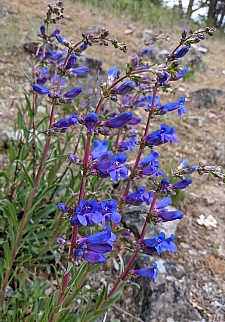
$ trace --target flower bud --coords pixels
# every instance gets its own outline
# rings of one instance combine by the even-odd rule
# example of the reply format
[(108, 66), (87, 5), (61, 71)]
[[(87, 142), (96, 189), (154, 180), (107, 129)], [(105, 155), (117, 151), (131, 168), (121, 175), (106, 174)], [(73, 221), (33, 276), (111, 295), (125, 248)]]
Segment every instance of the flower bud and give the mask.
[(34, 90), (41, 95), (45, 95), (49, 93), (50, 91), (50, 90), (43, 86), (38, 84), (34, 84), (33, 87)]
[(44, 24), (40, 26), (40, 31), (42, 35), (45, 35), (46, 28)]
[(75, 53), (71, 54), (69, 58), (65, 68), (68, 69), (73, 68), (76, 62), (76, 58), (77, 58), (75, 54), (73, 54)]
[(87, 129), (90, 130), (91, 130), (97, 125), (98, 121), (98, 115), (96, 113), (92, 112), (90, 113), (88, 113), (84, 120), (84, 123)]
[(63, 97), (68, 98), (74, 98), (78, 96), (82, 91), (82, 87), (78, 86), (73, 89), (64, 94)]
[(136, 85), (135, 81), (129, 80), (120, 85), (117, 89), (117, 94), (122, 95), (124, 95), (129, 93), (134, 89)]
[(189, 46), (183, 46), (182, 48), (175, 53), (175, 57), (177, 58), (181, 58), (185, 56), (188, 52), (190, 48)]
[(130, 112), (125, 112), (107, 121), (102, 122), (104, 126), (111, 128), (120, 128), (124, 126), (130, 121), (132, 120), (133, 116), (134, 115)]
[(71, 208), (67, 207), (64, 203), (59, 203), (57, 206), (60, 211), (64, 213), (68, 212), (70, 209)]

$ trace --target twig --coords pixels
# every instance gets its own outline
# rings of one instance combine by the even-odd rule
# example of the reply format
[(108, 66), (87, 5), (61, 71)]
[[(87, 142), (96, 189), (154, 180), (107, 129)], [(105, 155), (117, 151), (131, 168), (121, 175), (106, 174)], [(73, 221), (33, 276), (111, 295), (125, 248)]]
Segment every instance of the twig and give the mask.
[(143, 320), (139, 318), (134, 316), (128, 312), (123, 309), (119, 308), (117, 305), (113, 304), (112, 307), (113, 308), (119, 312), (119, 313), (124, 314), (130, 317), (131, 318), (133, 318), (133, 320), (141, 322), (145, 322)]

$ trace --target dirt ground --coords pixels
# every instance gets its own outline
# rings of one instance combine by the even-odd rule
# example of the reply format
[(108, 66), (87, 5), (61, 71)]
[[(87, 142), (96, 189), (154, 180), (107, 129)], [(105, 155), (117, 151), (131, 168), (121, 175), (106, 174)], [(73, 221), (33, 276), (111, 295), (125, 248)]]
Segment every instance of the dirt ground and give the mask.
[[(200, 176), (195, 173), (193, 183), (186, 193), (185, 200), (178, 203), (177, 207), (185, 214), (178, 227), (176, 235), (176, 242), (178, 246), (178, 251), (172, 255), (174, 260), (185, 266), (187, 271), (186, 282), (187, 296), (194, 307), (198, 309), (204, 319), (208, 321), (224, 321), (225, 289), (225, 184), (207, 175)], [(208, 52), (203, 56), (204, 67), (192, 80), (179, 82), (176, 97), (187, 96), (187, 115), (179, 117), (175, 113), (158, 120), (158, 124), (166, 122), (170, 125), (176, 125), (179, 142), (176, 147), (167, 146), (157, 150), (162, 156), (163, 160), (170, 158), (171, 164), (175, 167), (183, 158), (187, 158), (190, 164), (197, 164), (201, 161), (208, 165), (221, 165), (225, 170), (225, 107), (224, 100), (218, 98), (217, 103), (198, 108), (192, 96), (192, 92), (205, 88), (212, 88), (225, 91), (225, 69), (224, 65), (225, 47), (224, 39), (210, 38), (201, 43), (208, 48)], [(29, 64), (30, 59), (23, 49), (22, 43), (29, 38), (34, 40), (41, 24), (46, 7), (48, 1), (38, 0), (11, 1), (1, 0), (1, 6), (7, 10), (0, 22), (2, 47), (0, 58), (0, 113), (1, 117), (0, 130), (12, 130), (18, 99), (23, 97), (23, 87), (28, 87), (22, 69), (29, 73), (30, 69)], [(144, 26), (137, 22), (117, 18), (105, 14), (101, 15), (94, 9), (89, 9), (65, 0), (65, 19), (60, 22), (61, 32), (64, 37), (77, 40), (82, 31), (87, 31), (90, 26), (99, 25), (108, 29), (111, 35), (122, 41), (127, 43), (129, 58), (136, 52), (137, 48), (143, 48), (141, 38), (143, 29), (151, 29), (151, 24)], [(105, 48), (94, 46), (85, 53), (103, 60), (103, 70), (107, 71), (109, 67), (114, 66), (121, 68), (127, 60), (127, 55), (111, 47)], [(171, 36), (171, 41), (165, 47), (173, 49), (180, 36), (174, 31)], [(174, 100), (173, 96), (163, 95), (162, 99), (164, 103)], [(128, 29), (134, 30), (129, 34), (125, 34)], [(163, 31), (167, 34), (171, 31)]]

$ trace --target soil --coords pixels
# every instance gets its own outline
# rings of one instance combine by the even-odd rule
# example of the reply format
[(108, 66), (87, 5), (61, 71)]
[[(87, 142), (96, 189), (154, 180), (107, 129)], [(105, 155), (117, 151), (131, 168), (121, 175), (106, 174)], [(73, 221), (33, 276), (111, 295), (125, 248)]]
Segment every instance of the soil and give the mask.
[[(176, 205), (185, 215), (178, 226), (176, 234), (176, 243), (178, 247), (178, 251), (172, 255), (172, 260), (186, 267), (186, 275), (184, 281), (186, 289), (186, 295), (192, 306), (197, 309), (205, 321), (224, 321), (225, 311), (225, 217), (225, 184), (206, 174), (202, 176), (195, 174), (193, 178), (193, 184), (185, 191), (185, 200), (179, 201)], [(219, 96), (216, 103), (198, 107), (198, 103), (192, 93), (205, 88), (213, 88), (217, 90), (225, 90), (225, 73), (223, 64), (225, 52), (225, 46), (224, 39), (215, 38), (205, 39), (201, 44), (208, 48), (208, 52), (203, 56), (204, 65), (198, 73), (196, 73), (195, 78), (188, 81), (180, 81), (175, 84), (178, 88), (175, 97), (168, 94), (162, 95), (161, 101), (165, 103), (172, 101), (181, 96), (188, 97), (185, 106), (187, 110), (187, 115), (179, 117), (174, 113), (156, 120), (155, 127), (161, 123), (167, 123), (176, 126), (179, 143), (175, 146), (164, 146), (156, 151), (162, 156), (162, 163), (168, 167), (167, 159), (171, 160), (169, 167), (175, 167), (182, 159), (187, 158), (190, 164), (196, 164), (200, 161), (208, 165), (222, 165), (225, 169), (225, 134), (224, 130), (225, 114), (225, 105), (224, 98)], [(36, 40), (46, 7), (48, 1), (38, 0), (11, 1), (1, 0), (1, 6), (9, 13), (3, 15), (0, 24), (1, 34), (3, 43), (0, 58), (0, 96), (1, 116), (0, 131), (13, 129), (16, 105), (23, 96), (23, 88), (28, 88), (28, 84), (25, 80), (23, 69), (29, 74), (31, 57), (23, 51), (23, 42), (28, 38)], [(110, 47), (105, 48), (94, 46), (87, 50), (86, 54), (103, 60), (102, 69), (107, 72), (108, 68), (112, 66), (122, 67), (137, 49), (143, 48), (141, 37), (143, 29), (151, 29), (151, 24), (144, 26), (139, 22), (117, 18), (105, 13), (100, 15), (96, 9), (91, 9), (65, 0), (65, 19), (59, 23), (64, 37), (76, 40), (82, 32), (87, 30), (90, 26), (99, 25), (108, 29), (111, 35), (122, 41), (127, 43), (128, 51), (127, 55)], [(179, 34), (174, 31), (171, 35), (171, 41), (165, 44), (161, 42), (160, 46), (173, 49), (179, 39)], [(128, 34), (124, 31), (133, 29), (133, 32)], [(201, 214), (206, 217), (199, 220)], [(171, 33), (168, 29), (165, 33)], [(209, 221), (203, 221), (209, 217)]]

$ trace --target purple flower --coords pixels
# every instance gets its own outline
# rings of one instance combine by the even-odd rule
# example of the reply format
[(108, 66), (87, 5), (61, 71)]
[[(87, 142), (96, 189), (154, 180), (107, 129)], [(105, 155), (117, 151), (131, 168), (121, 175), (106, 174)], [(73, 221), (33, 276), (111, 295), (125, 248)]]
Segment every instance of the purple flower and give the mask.
[(73, 154), (68, 154), (68, 158), (70, 161), (71, 162), (75, 164), (78, 164), (80, 161), (80, 159)]
[(135, 81), (129, 80), (127, 81), (126, 81), (120, 85), (117, 89), (117, 94), (122, 95), (124, 95), (130, 93), (136, 86), (136, 85)]
[(174, 243), (173, 244), (174, 236), (173, 234), (168, 238), (166, 240), (165, 235), (162, 231), (159, 235), (154, 238), (147, 239), (143, 240), (145, 239), (140, 240), (140, 244), (141, 243), (146, 246), (144, 246), (144, 251), (149, 254), (151, 254), (155, 251), (157, 251), (159, 255), (160, 254), (166, 250), (170, 254), (178, 249)]
[(87, 49), (88, 47), (88, 43), (83, 43), (79, 48), (80, 52), (81, 52)]
[(63, 93), (63, 97), (68, 98), (74, 98), (78, 96), (82, 91), (82, 87), (78, 86), (76, 87), (64, 94)]
[(147, 156), (140, 161), (138, 165), (138, 174), (150, 176), (151, 175), (155, 176), (159, 176), (163, 175), (163, 172), (161, 170), (157, 170), (160, 164), (157, 159), (159, 155), (153, 150), (152, 150), (150, 155)]
[(95, 140), (94, 143), (94, 148), (90, 155), (90, 158), (93, 160), (100, 158), (104, 152), (105, 153), (108, 149), (108, 143), (107, 141), (103, 141), (101, 142), (97, 140)]
[(161, 181), (160, 186), (160, 190), (164, 193), (168, 192), (167, 191), (167, 189), (169, 185), (169, 179), (167, 178), (163, 178)]
[(60, 52), (53, 54), (50, 58), (52, 61), (56, 61), (63, 57), (63, 55), (66, 53), (64, 52)]
[(188, 160), (187, 159), (183, 159), (180, 163), (177, 168), (179, 170), (183, 168), (188, 164)]
[(70, 73), (76, 75), (83, 75), (90, 70), (89, 69), (87, 66), (81, 66), (83, 67), (79, 67), (70, 69)]
[(96, 200), (92, 200), (86, 201), (87, 200), (82, 200), (78, 206), (76, 208), (75, 214), (72, 216), (71, 221), (70, 220), (72, 226), (77, 225), (78, 221), (80, 225), (86, 226), (91, 226), (96, 223), (100, 223), (102, 220), (102, 215), (98, 210), (98, 203)]
[(69, 44), (69, 41), (65, 39), (59, 34), (55, 34), (55, 38), (59, 41), (58, 42), (66, 46), (70, 45)]
[(191, 166), (183, 170), (183, 173), (187, 174), (191, 174), (192, 173), (198, 169), (198, 166), (192, 165), (194, 166)]
[(159, 201), (155, 206), (154, 209), (154, 211), (157, 217), (158, 221), (164, 221), (162, 222), (172, 221), (177, 219), (181, 219), (183, 218), (183, 214), (180, 212), (176, 210), (174, 211), (168, 211), (166, 208), (171, 202), (172, 201), (170, 196), (167, 196)]
[(126, 150), (134, 151), (133, 150), (135, 149), (136, 145), (136, 137), (133, 137), (132, 139), (125, 141), (120, 142), (119, 147), (119, 151), (122, 152)]
[(126, 163), (126, 154), (124, 153), (120, 153), (114, 156), (113, 156), (110, 162), (110, 166), (107, 171), (114, 182), (118, 181), (119, 178), (126, 178), (128, 175), (128, 170), (125, 166), (121, 166), (125, 161)]
[(68, 69), (73, 68), (76, 62), (77, 57), (74, 53), (72, 54), (71, 54), (69, 58), (65, 68)]
[(36, 81), (38, 83), (36, 84), (43, 85), (47, 82), (47, 77), (45, 76), (43, 77), (38, 77)]
[(108, 226), (105, 230), (89, 236), (82, 238), (78, 239), (78, 244), (77, 248), (74, 252), (74, 259), (76, 260), (80, 260), (83, 258), (85, 259), (92, 264), (102, 263), (106, 261), (106, 257), (102, 254), (112, 250), (113, 243), (115, 242), (116, 238), (115, 234), (111, 233), (110, 229), (110, 225), (108, 225)]
[(186, 178), (188, 179), (185, 179), (175, 183), (176, 184), (171, 184), (171, 187), (174, 189), (180, 190), (184, 189), (193, 182), (192, 181), (190, 178)]
[(50, 90), (43, 86), (38, 84), (34, 84), (33, 87), (34, 90), (41, 95), (45, 95), (49, 93), (50, 91)]
[(45, 35), (46, 28), (44, 24), (40, 26), (40, 31), (42, 35)]
[(125, 197), (124, 198), (126, 203), (134, 206), (138, 206), (142, 204), (144, 202), (148, 203), (147, 204), (151, 203), (153, 191), (152, 191), (148, 193), (145, 191), (145, 187), (143, 185), (140, 189), (139, 187), (138, 190), (136, 192), (132, 193)]
[(105, 222), (108, 222), (119, 223), (121, 219), (121, 215), (117, 212), (116, 207), (117, 209), (117, 204), (116, 200), (113, 199), (109, 201), (103, 200), (103, 201), (99, 203), (99, 210), (102, 214), (103, 218), (102, 219), (102, 225), (105, 226)]
[(174, 75), (169, 77), (168, 80), (169, 81), (176, 81), (180, 79), (188, 72), (188, 68), (183, 68)]
[(183, 46), (180, 50), (176, 51), (174, 55), (175, 55), (176, 58), (181, 58), (185, 56), (188, 52), (190, 48), (189, 46)]
[(185, 102), (185, 98), (181, 96), (179, 101), (169, 103), (162, 105), (159, 106), (158, 109), (160, 115), (166, 114), (168, 112), (175, 111), (173, 110), (178, 110), (178, 115), (186, 114), (186, 110), (184, 106), (181, 105)]
[(142, 55), (148, 55), (152, 53), (152, 49), (147, 48), (143, 50), (139, 53)]
[(162, 71), (161, 75), (159, 77), (159, 74), (157, 79), (160, 85), (163, 86), (170, 76), (171, 75), (166, 72)]
[(64, 203), (59, 203), (57, 206), (60, 211), (64, 213), (68, 212), (70, 209), (71, 208), (67, 207)]
[(133, 116), (134, 115), (130, 112), (125, 112), (117, 116), (116, 117), (106, 121), (102, 122), (103, 126), (111, 128), (120, 128), (124, 126), (129, 122), (132, 120)]
[(60, 28), (56, 28), (55, 30), (51, 35), (51, 37), (56, 37), (56, 34), (60, 34)]
[(154, 281), (155, 283), (155, 277), (156, 277), (158, 273), (157, 265), (154, 261), (153, 267), (151, 268), (144, 268), (137, 270), (131, 270), (131, 273), (137, 275), (145, 277), (150, 277), (153, 283)]
[(88, 113), (84, 120), (84, 123), (87, 129), (90, 131), (97, 125), (98, 121), (98, 115), (96, 113), (92, 112), (90, 113)]
[(176, 135), (174, 135), (175, 131), (176, 131), (174, 127), (169, 128), (169, 126), (165, 124), (161, 124), (160, 129), (154, 132), (147, 136), (143, 137), (143, 139), (144, 143), (150, 146), (152, 146), (156, 145), (156, 146), (167, 143), (167, 142), (171, 143), (179, 141)]
[(108, 74), (107, 80), (107, 84), (112, 85), (113, 81), (117, 78), (118, 78), (118, 77), (120, 73), (119, 69), (118, 71), (116, 67), (113, 67), (109, 69)]
[(77, 118), (76, 114), (72, 114), (71, 113), (70, 118), (64, 118), (60, 120), (53, 124), (53, 128), (54, 127), (58, 129), (64, 129), (69, 127), (75, 124), (78, 124)]

